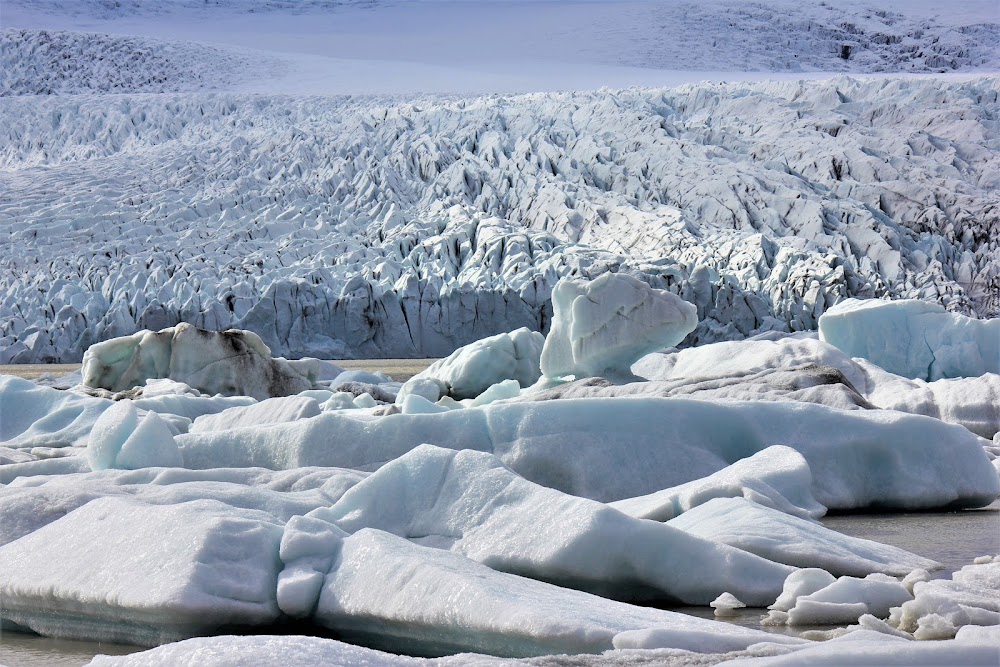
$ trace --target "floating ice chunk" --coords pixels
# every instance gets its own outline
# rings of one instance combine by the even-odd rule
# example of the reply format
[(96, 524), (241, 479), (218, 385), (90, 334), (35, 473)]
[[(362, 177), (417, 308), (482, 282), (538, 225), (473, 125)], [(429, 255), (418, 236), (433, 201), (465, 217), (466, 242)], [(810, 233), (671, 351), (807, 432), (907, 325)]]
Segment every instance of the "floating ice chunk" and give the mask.
[(875, 572), (903, 576), (917, 568), (938, 569), (940, 564), (899, 548), (841, 534), (816, 523), (759, 505), (742, 497), (713, 499), (669, 521), (668, 525), (705, 539), (729, 545), (758, 555), (772, 561), (803, 568), (821, 568), (835, 575), (864, 576)]
[(900, 630), (913, 633), (918, 638), (939, 639), (953, 637), (958, 629), (967, 625), (1000, 625), (1000, 560), (987, 563), (968, 565), (953, 574), (951, 580), (939, 579), (913, 583), (912, 587), (914, 599), (902, 603), (900, 609), (894, 609), (889, 622)]
[(397, 395), (396, 402), (402, 404), (408, 396), (413, 395), (419, 396), (433, 403), (437, 401), (442, 397), (447, 395), (447, 387), (443, 381), (433, 378), (415, 376), (402, 385)]
[(112, 404), (110, 400), (82, 395), (41, 386), (29, 381), (12, 376), (0, 375), (0, 443), (15, 449), (26, 449), (39, 446), (56, 447), (85, 445), (97, 420)]
[[(855, 623), (863, 614), (871, 614), (880, 618), (889, 617), (890, 609), (913, 599), (908, 590), (894, 578), (880, 574), (872, 574), (862, 579), (844, 576), (815, 591), (797, 596), (788, 611), (787, 625), (810, 625)], [(786, 606), (790, 588), (786, 582), (786, 587), (775, 607)]]
[(787, 613), (794, 605), (796, 600), (800, 597), (808, 595), (822, 589), (836, 581), (836, 577), (819, 568), (804, 568), (791, 574), (784, 583), (782, 592), (775, 602), (768, 607), (770, 609)]
[(275, 599), (281, 527), (263, 512), (241, 510), (212, 501), (200, 501), (169, 506), (152, 506), (121, 498), (99, 498), (30, 534), (0, 548), (0, 562), (5, 563), (0, 589), (4, 602), (0, 617), (47, 636), (150, 645), (207, 633), (225, 625), (257, 625), (275, 622), (280, 614)]
[[(482, 339), (460, 348), (446, 358), (439, 360), (404, 383), (401, 394), (419, 393), (434, 402), (441, 396), (431, 397), (428, 380), (442, 388), (441, 395), (448, 395), (456, 399), (475, 398), (483, 393), (490, 387), (505, 380), (515, 380), (522, 386), (529, 386), (535, 383), (540, 376), (539, 361), (544, 341), (543, 335), (523, 327), (512, 332), (499, 334)], [(416, 383), (423, 383), (423, 388), (415, 388)]]
[(138, 426), (138, 415), (130, 401), (125, 400), (117, 402), (106, 410), (96, 422), (93, 427), (87, 449), (87, 457), (92, 470), (102, 470), (115, 467), (115, 463), (121, 448)]
[(479, 407), (497, 401), (517, 397), (520, 393), (521, 388), (517, 380), (505, 380), (487, 388), (482, 394), (473, 399), (469, 407)]
[(747, 605), (730, 593), (724, 592), (708, 605), (715, 609), (715, 614), (717, 617), (722, 616), (728, 616), (733, 615), (735, 609), (743, 608)]
[(847, 299), (826, 311), (819, 319), (820, 339), (839, 348), (852, 357), (862, 357), (894, 374), (931, 381), (943, 378), (977, 376), (987, 373), (1000, 373), (1000, 319), (979, 320), (948, 312), (938, 304), (915, 300), (889, 301)]
[[(346, 638), (390, 651), (432, 654), (473, 651), (509, 656), (522, 656), (558, 653), (595, 653), (615, 648), (615, 636), (627, 631), (660, 628), (673, 629), (672, 647), (700, 651), (727, 650), (777, 638), (773, 635), (656, 609), (638, 607), (496, 571), (455, 553), (421, 546), (381, 531), (366, 528), (342, 540), (337, 559), (324, 581), (314, 620)], [(784, 637), (776, 640), (794, 644), (802, 640)]]
[(270, 398), (248, 406), (230, 408), (218, 413), (198, 417), (192, 425), (189, 432), (198, 433), (295, 421), (319, 415), (321, 411), (319, 403), (312, 397), (298, 395), (294, 396)]
[(378, 404), (371, 394), (367, 393), (362, 393), (354, 398), (353, 403), (356, 408), (367, 409), (378, 407)]
[(152, 467), (181, 467), (182, 458), (172, 433), (166, 423), (156, 413), (148, 412), (122, 445), (115, 459), (114, 467), (129, 469)]
[(590, 283), (561, 280), (552, 291), (553, 321), (541, 355), (541, 371), (546, 377), (557, 378), (572, 375), (579, 377), (619, 374), (628, 375), (631, 365), (642, 356), (656, 350), (676, 345), (697, 326), (697, 308), (668, 291), (654, 289), (645, 283), (625, 274), (606, 273)]
[[(513, 473), (492, 455), (473, 451), (457, 451), (424, 445), (391, 462), (346, 493), (331, 509), (320, 514), (349, 533), (371, 526), (427, 545), (452, 550), (493, 568), (621, 599), (657, 599), (704, 605), (727, 589), (742, 599), (761, 606), (774, 599), (791, 570), (743, 552), (691, 536), (667, 526), (628, 517), (597, 502), (573, 496), (529, 482)], [(697, 565), (697, 575), (685, 564)]]
[(375, 419), (330, 411), (315, 418), (261, 428), (176, 436), (188, 468), (243, 466), (282, 469), (310, 464), (372, 470), (425, 442), (455, 449), (490, 451), (520, 475), (541, 485), (606, 502), (648, 493), (705, 477), (778, 442), (800, 451), (813, 474), (812, 495), (830, 508), (979, 506), (991, 503), (1000, 493), (1000, 481), (977, 436), (963, 428), (926, 417), (887, 411), (841, 411), (809, 403), (738, 402), (716, 403), (689, 399), (642, 399), (584, 399), (522, 403), (495, 403), (476, 410), (456, 410), (434, 415), (391, 415)]
[(406, 396), (401, 405), (402, 414), (433, 414), (450, 411), (448, 407), (432, 402), (423, 396), (418, 394), (411, 394)]
[(797, 450), (776, 444), (735, 463), (711, 475), (682, 485), (643, 496), (615, 501), (609, 504), (619, 511), (638, 518), (666, 521), (714, 498), (731, 497), (743, 497), (765, 507), (769, 507), (791, 515), (806, 518), (820, 518), (827, 510), (812, 497), (812, 476), (807, 462)]
[(354, 403), (355, 396), (347, 392), (336, 392), (326, 401), (320, 406), (323, 411), (342, 410), (353, 409), (356, 407)]
[(291, 367), (286, 360), (271, 357), (270, 351), (257, 335), (249, 331), (232, 330), (221, 332), (205, 331), (183, 323), (155, 332), (146, 331), (92, 345), (83, 356), (83, 385), (118, 391), (141, 385), (150, 378), (167, 378), (181, 382), (209, 394), (242, 395), (259, 399), (293, 394), (312, 388), (312, 382)]
[(245, 667), (249, 665), (264, 665), (280, 663), (281, 667), (315, 667), (319, 665), (330, 667), (435, 667), (431, 660), (392, 654), (319, 637), (287, 635), (262, 635), (240, 636), (224, 635), (222, 636), (193, 638), (169, 644), (145, 651), (120, 656), (98, 655), (85, 667)]

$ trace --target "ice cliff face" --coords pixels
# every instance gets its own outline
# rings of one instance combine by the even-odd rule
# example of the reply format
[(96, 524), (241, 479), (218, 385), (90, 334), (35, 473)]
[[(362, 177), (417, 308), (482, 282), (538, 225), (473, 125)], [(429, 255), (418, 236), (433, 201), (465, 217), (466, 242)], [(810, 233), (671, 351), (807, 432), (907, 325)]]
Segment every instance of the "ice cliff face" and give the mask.
[(441, 356), (472, 340), (523, 326), (546, 331), (551, 319), (550, 291), (560, 277), (596, 277), (611, 270), (628, 273), (695, 304), (700, 323), (684, 344), (737, 339), (759, 331), (813, 329), (824, 310), (845, 297), (914, 297), (941, 303), (953, 311), (989, 316), (1000, 312), (1000, 150), (1000, 82), (993, 77), (961, 82), (902, 79), (859, 81), (841, 78), (828, 81), (688, 85), (677, 89), (398, 101), (363, 98), (288, 98), (226, 94), (93, 97), (7, 97), (0, 101), (0, 217), (10, 236), (0, 251), (0, 362), (77, 360), (92, 342), (185, 321), (210, 330), (234, 327), (256, 331), (275, 354), (290, 356)]

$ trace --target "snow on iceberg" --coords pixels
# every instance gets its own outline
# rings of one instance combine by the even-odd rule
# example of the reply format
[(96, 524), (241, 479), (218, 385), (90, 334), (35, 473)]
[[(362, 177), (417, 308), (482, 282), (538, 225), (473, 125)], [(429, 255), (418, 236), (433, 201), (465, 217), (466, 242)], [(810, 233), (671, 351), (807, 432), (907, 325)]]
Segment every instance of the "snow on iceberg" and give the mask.
[(616, 648), (619, 636), (630, 631), (663, 628), (671, 632), (671, 647), (709, 652), (740, 649), (767, 640), (797, 645), (803, 641), (670, 612), (630, 605), (494, 570), (452, 552), (420, 546), (399, 537), (373, 529), (363, 529), (341, 540), (334, 565), (324, 579), (314, 621), (336, 631), (341, 637), (380, 649), (422, 655), (475, 651), (513, 657), (561, 653), (595, 653)]
[[(484, 338), (460, 348), (446, 358), (436, 361), (404, 384), (397, 398), (400, 403), (408, 395), (415, 392), (434, 402), (444, 395), (457, 399), (474, 399), (492, 386), (505, 380), (516, 380), (523, 388), (534, 384), (540, 376), (539, 360), (545, 338), (541, 334), (523, 327), (514, 331)], [(426, 385), (428, 380), (439, 386), (439, 395), (432, 397), (416, 387)]]
[(740, 497), (793, 516), (812, 519), (816, 519), (826, 514), (826, 508), (812, 497), (812, 475), (805, 459), (797, 450), (781, 445), (774, 445), (736, 462), (709, 476), (647, 495), (623, 499), (609, 503), (611, 507), (631, 516), (659, 521), (667, 521), (714, 498)]
[(93, 427), (99, 416), (113, 404), (110, 400), (82, 395), (40, 386), (30, 381), (7, 375), (0, 375), (0, 444), (15, 449), (30, 449), (34, 447), (61, 447), (86, 445)]
[(915, 508), (983, 506), (1000, 496), (1000, 481), (978, 438), (966, 429), (930, 418), (887, 411), (842, 411), (807, 403), (732, 402), (720, 403), (682, 399), (587, 399), (499, 404), (435, 414), (390, 415), (378, 418), (352, 415), (348, 412), (327, 412), (311, 419), (259, 428), (175, 436), (187, 468), (245, 466), (283, 469), (305, 465), (320, 465), (372, 470), (426, 442), (451, 449), (469, 449), (491, 452), (518, 474), (541, 485), (605, 502), (647, 494), (705, 477), (777, 443), (799, 450), (812, 470), (814, 499), (833, 510), (879, 506)]
[(312, 388), (313, 383), (285, 360), (271, 357), (270, 351), (257, 335), (249, 331), (232, 330), (217, 332), (198, 329), (188, 324), (183, 323), (156, 332), (145, 331), (95, 344), (88, 348), (83, 360), (83, 382), (85, 386), (120, 391), (142, 385), (150, 378), (167, 378), (183, 383), (204, 393), (248, 396), (258, 399), (295, 394)]
[(234, 428), (253, 427), (269, 424), (290, 422), (315, 416), (321, 413), (320, 404), (315, 398), (299, 395), (295, 396), (269, 398), (251, 405), (229, 408), (220, 412), (201, 416), (194, 420), (189, 431), (195, 433), (226, 430)]
[(0, 546), (35, 531), (95, 499), (110, 496), (131, 497), (149, 505), (172, 505), (198, 500), (211, 500), (236, 508), (266, 512), (278, 522), (286, 522), (294, 517), (334, 503), (352, 486), (365, 477), (365, 473), (335, 468), (298, 468), (287, 472), (248, 468), (231, 468), (195, 471), (176, 468), (144, 468), (137, 470), (105, 470), (97, 472), (72, 472), (68, 474), (23, 476), (0, 488)]
[(900, 608), (892, 610), (889, 623), (900, 630), (912, 633), (918, 639), (951, 639), (964, 626), (991, 626), (1000, 625), (1000, 556), (992, 558), (984, 557), (954, 573), (951, 578), (920, 581), (913, 584), (914, 599), (903, 602)]
[(991, 438), (1000, 428), (1000, 375), (990, 372), (977, 377), (946, 379), (928, 382), (906, 378), (889, 372), (861, 358), (853, 359), (833, 345), (810, 337), (794, 336), (777, 338), (762, 336), (752, 340), (714, 343), (672, 352), (649, 354), (634, 364), (632, 370), (651, 382), (588, 390), (567, 385), (537, 395), (540, 399), (557, 392), (568, 397), (591, 395), (663, 395), (715, 400), (791, 400), (813, 402), (843, 409), (889, 409), (930, 416), (947, 422), (960, 424), (982, 437)]
[(499, 570), (623, 600), (660, 600), (690, 604), (706, 604), (723, 592), (729, 590), (749, 604), (763, 606), (775, 599), (790, 569), (707, 540), (688, 538), (688, 533), (654, 523), (634, 519), (598, 503), (534, 484), (516, 475), (490, 454), (466, 450), (458, 452), (424, 444), (385, 466), (348, 491), (332, 508), (314, 514), (350, 533), (365, 528), (377, 528), (428, 546), (447, 549)]
[(541, 354), (541, 373), (549, 378), (559, 378), (571, 375), (581, 377), (628, 374), (632, 364), (642, 356), (656, 350), (675, 345), (696, 328), (698, 321), (696, 307), (668, 291), (654, 289), (642, 281), (624, 274), (606, 273), (590, 283), (562, 279), (552, 291), (553, 320)]
[[(328, 667), (433, 667), (436, 663), (427, 660), (378, 651), (330, 639), (308, 636), (284, 635), (259, 635), (243, 636), (224, 635), (188, 639), (140, 652), (121, 656), (98, 655), (85, 667), (246, 667), (250, 665), (272, 665), (279, 664), (283, 667), (316, 667), (320, 665)], [(500, 667), (500, 661), (487, 663)], [(455, 661), (457, 667), (463, 662)]]
[(914, 300), (889, 301), (848, 299), (827, 310), (819, 320), (820, 337), (852, 357), (863, 357), (893, 374), (930, 381), (946, 378), (977, 376), (987, 373), (1000, 373), (1000, 319), (980, 320), (948, 312), (938, 304)]
[(122, 498), (96, 499), (41, 529), (0, 547), (0, 561), (5, 565), (0, 591), (4, 601), (0, 619), (48, 636), (149, 645), (210, 633), (224, 626), (262, 625), (275, 622), (280, 614), (275, 597), (281, 527), (266, 512), (240, 510), (209, 500), (166, 506), (153, 506)]
[(816, 523), (763, 506), (741, 497), (713, 499), (688, 511), (669, 521), (668, 525), (708, 540), (729, 545), (773, 561), (802, 568), (821, 568), (835, 575), (865, 576), (875, 572), (903, 576), (917, 568), (936, 569), (942, 567), (939, 563), (898, 548), (841, 534)]

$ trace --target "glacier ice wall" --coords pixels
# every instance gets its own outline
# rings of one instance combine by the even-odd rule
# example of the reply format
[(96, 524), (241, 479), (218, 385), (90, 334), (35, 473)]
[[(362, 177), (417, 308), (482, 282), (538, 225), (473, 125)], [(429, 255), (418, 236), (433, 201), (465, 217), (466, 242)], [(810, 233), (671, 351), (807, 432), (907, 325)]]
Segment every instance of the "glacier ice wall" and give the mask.
[(156, 330), (184, 321), (208, 329), (240, 328), (255, 331), (275, 353), (291, 357), (442, 356), (473, 340), (522, 326), (546, 331), (551, 319), (550, 290), (561, 277), (594, 278), (609, 271), (626, 272), (697, 305), (700, 324), (683, 345), (742, 338), (766, 330), (812, 330), (825, 309), (846, 297), (910, 297), (939, 302), (951, 311), (988, 316), (1000, 313), (1000, 150), (1000, 81), (994, 77), (963, 81), (839, 78), (827, 81), (702, 84), (669, 89), (398, 100), (354, 97), (316, 98), (222, 94), (14, 97), (0, 98), (0, 223), (10, 234), (0, 253), (0, 363), (78, 361), (89, 344), (144, 328)]

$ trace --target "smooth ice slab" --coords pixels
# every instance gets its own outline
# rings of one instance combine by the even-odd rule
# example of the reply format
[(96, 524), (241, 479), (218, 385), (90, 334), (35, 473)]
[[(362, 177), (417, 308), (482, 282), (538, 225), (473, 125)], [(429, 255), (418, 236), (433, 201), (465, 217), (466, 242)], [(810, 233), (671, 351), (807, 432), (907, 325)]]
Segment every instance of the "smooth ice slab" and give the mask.
[(378, 528), (427, 546), (451, 550), (495, 569), (624, 600), (659, 600), (705, 605), (726, 590), (748, 603), (763, 607), (776, 597), (791, 569), (766, 560), (666, 526), (629, 517), (602, 504), (534, 484), (516, 475), (491, 454), (466, 450), (458, 452), (425, 444), (383, 467), (347, 492), (332, 508), (314, 513), (349, 533), (365, 528)]
[(670, 292), (651, 288), (648, 284), (624, 274), (606, 273), (592, 282), (561, 280), (552, 291), (553, 321), (541, 355), (541, 371), (546, 377), (558, 378), (570, 375), (581, 377), (628, 373), (632, 364), (642, 356), (656, 350), (676, 345), (697, 326), (697, 308)]
[(275, 598), (281, 526), (263, 512), (236, 509), (211, 500), (167, 506), (154, 506), (119, 498), (104, 498), (93, 501), (38, 530), (0, 548), (0, 562), (5, 566), (0, 591), (4, 601), (0, 617), (46, 636), (149, 645), (210, 633), (226, 625), (260, 625), (274, 622), (280, 616)]
[(821, 339), (839, 348), (852, 357), (862, 357), (894, 374), (931, 381), (943, 378), (977, 376), (987, 373), (1000, 373), (1000, 319), (980, 320), (948, 312), (938, 304), (915, 300), (888, 301), (848, 299), (827, 310), (819, 320), (819, 330)]
[(812, 474), (804, 457), (797, 450), (780, 445), (775, 445), (734, 463), (721, 470), (706, 477), (650, 494), (611, 502), (610, 506), (624, 513), (638, 518), (666, 521), (715, 498), (740, 497), (793, 516), (816, 519), (826, 514), (826, 508), (812, 497)]
[(272, 357), (269, 349), (255, 333), (236, 329), (220, 332), (203, 330), (182, 322), (176, 326), (155, 332), (143, 330), (135, 334), (98, 343), (88, 348), (83, 358), (83, 385), (119, 391), (142, 385), (147, 379), (166, 378), (186, 384), (204, 393), (248, 396), (258, 399), (295, 394), (312, 388), (312, 382), (283, 359)]
[(630, 631), (660, 628), (670, 631), (670, 646), (704, 652), (734, 650), (767, 640), (795, 644), (802, 641), (651, 608), (638, 607), (496, 571), (457, 554), (421, 546), (382, 531), (364, 529), (342, 540), (334, 566), (325, 579), (315, 615), (315, 621), (338, 632), (340, 636), (386, 650), (428, 655), (470, 651), (509, 656), (525, 656), (558, 653), (595, 653), (615, 648), (617, 638)]
[(187, 468), (251, 466), (282, 469), (314, 464), (372, 470), (426, 442), (447, 448), (489, 451), (525, 479), (572, 494), (606, 502), (647, 494), (705, 477), (779, 442), (801, 452), (813, 473), (812, 496), (828, 508), (845, 509), (874, 506), (918, 508), (986, 505), (1000, 495), (1000, 481), (978, 438), (964, 428), (926, 417), (887, 411), (841, 411), (814, 404), (759, 402), (713, 403), (691, 399), (585, 399), (492, 405), (437, 414), (391, 415), (373, 419), (329, 412), (308, 420), (259, 428), (176, 436)]
[(172, 505), (197, 500), (214, 500), (232, 507), (264, 511), (280, 523), (336, 502), (346, 490), (365, 477), (365, 473), (334, 468), (298, 468), (287, 472), (248, 468), (232, 468), (208, 470), (190, 470), (175, 468), (143, 468), (138, 470), (113, 470), (46, 476), (22, 477), (0, 488), (0, 545), (13, 541), (57, 520), (94, 499), (109, 496), (133, 497), (150, 505)]
[(841, 534), (816, 523), (756, 504), (742, 497), (713, 499), (669, 521), (668, 525), (708, 540), (730, 545), (776, 562), (803, 568), (821, 568), (836, 575), (864, 576), (875, 572), (903, 576), (917, 568), (934, 569), (942, 567), (939, 563), (898, 548)]

